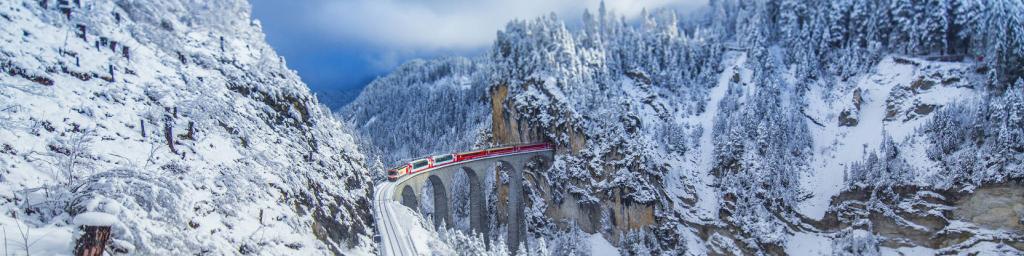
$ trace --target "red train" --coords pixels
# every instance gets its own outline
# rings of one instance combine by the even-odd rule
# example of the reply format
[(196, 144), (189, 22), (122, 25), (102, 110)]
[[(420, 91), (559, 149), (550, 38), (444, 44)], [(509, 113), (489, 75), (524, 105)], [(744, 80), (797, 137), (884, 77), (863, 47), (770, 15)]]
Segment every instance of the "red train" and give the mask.
[(389, 181), (395, 181), (402, 176), (452, 164), (470, 160), (511, 154), (551, 149), (552, 145), (545, 143), (529, 144), (499, 147), (459, 153), (436, 155), (418, 159), (391, 169), (387, 170), (387, 176)]

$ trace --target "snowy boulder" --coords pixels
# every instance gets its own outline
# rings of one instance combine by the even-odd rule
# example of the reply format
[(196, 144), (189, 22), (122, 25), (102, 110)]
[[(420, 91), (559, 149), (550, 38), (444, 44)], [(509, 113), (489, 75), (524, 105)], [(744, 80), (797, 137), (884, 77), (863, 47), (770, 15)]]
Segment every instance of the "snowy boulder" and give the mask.
[(862, 90), (858, 88), (854, 90), (853, 95), (853, 103), (857, 110), (861, 110), (861, 104), (863, 103), (863, 99)]
[(942, 106), (960, 99), (959, 95), (963, 95), (972, 90), (973, 85), (968, 82), (963, 82), (964, 78), (969, 77), (965, 71), (957, 66), (930, 63), (921, 67), (918, 72), (922, 74), (910, 79), (903, 81), (892, 89), (886, 100), (886, 112), (885, 121), (899, 121), (906, 122), (923, 118), (929, 115)]
[(914, 91), (916, 93), (921, 93), (925, 91), (929, 90), (936, 85), (936, 82), (931, 80), (926, 79), (922, 77), (912, 83), (910, 87), (910, 89)]
[(892, 89), (886, 101), (886, 115), (884, 119), (886, 121), (894, 121), (899, 120), (900, 116), (904, 111), (905, 107), (905, 102), (909, 101), (912, 96), (912, 92), (907, 87), (901, 86), (897, 86)]
[(855, 126), (859, 123), (860, 111), (863, 100), (862, 92), (861, 88), (856, 88), (853, 93), (853, 97), (852, 101), (853, 105), (848, 107), (841, 112), (838, 120), (840, 126), (845, 126), (850, 127)]
[(931, 113), (940, 106), (939, 105), (926, 103), (922, 101), (922, 98), (916, 95), (912, 89), (907, 87), (898, 87), (893, 89), (889, 99), (887, 101), (887, 109), (885, 121), (901, 121), (905, 122), (917, 119)]
[(859, 112), (855, 109), (846, 109), (840, 113), (840, 115), (838, 118), (839, 126), (845, 126), (849, 127), (856, 126), (859, 122)]

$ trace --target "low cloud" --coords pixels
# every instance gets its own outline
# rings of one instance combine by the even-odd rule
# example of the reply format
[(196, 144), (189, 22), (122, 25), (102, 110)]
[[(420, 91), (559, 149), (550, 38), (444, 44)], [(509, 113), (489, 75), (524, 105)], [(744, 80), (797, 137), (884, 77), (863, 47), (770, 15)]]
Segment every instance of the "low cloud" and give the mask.
[[(253, 5), (254, 17), (263, 21), (263, 28), (268, 40), (280, 54), (288, 59), (289, 66), (299, 71), (304, 80), (313, 88), (360, 88), (368, 78), (384, 73), (413, 58), (430, 58), (449, 55), (475, 56), (487, 50), (494, 40), (497, 30), (504, 28), (506, 23), (515, 19), (533, 19), (553, 12), (571, 24), (578, 23), (584, 9), (590, 9), (595, 14), (601, 0), (347, 0), (310, 0), (292, 1), (270, 0), (250, 0)], [(670, 8), (684, 11), (706, 5), (708, 0), (606, 0), (606, 8), (619, 16), (625, 16), (629, 19), (638, 17), (642, 9)]]
[[(588, 8), (593, 11), (599, 6), (600, 0), (571, 1), (567, 0), (472, 1), (466, 0), (438, 0), (434, 1), (412, 0), (347, 0), (314, 2), (313, 12), (304, 18), (311, 28), (337, 41), (368, 44), (400, 51), (466, 50), (489, 46), (495, 37), (496, 31), (502, 28), (508, 21), (516, 19), (530, 19), (553, 12), (565, 19), (573, 20), (579, 17), (583, 9)], [(707, 0), (607, 0), (606, 8), (628, 18), (637, 17), (643, 9), (672, 8), (684, 8), (704, 5)]]

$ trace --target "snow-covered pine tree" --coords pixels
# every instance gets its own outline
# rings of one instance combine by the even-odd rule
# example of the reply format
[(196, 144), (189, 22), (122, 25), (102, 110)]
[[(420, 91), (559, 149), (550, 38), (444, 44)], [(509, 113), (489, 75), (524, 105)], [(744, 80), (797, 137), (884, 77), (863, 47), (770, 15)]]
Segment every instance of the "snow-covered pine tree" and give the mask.
[(985, 2), (985, 9), (987, 14), (979, 26), (983, 35), (985, 44), (980, 46), (986, 48), (982, 57), (992, 69), (991, 80), (996, 87), (1001, 87), (1024, 76), (1024, 65), (1019, 65), (1024, 62), (1024, 7), (1018, 1), (1010, 0), (994, 0)]
[(846, 229), (837, 234), (837, 238), (832, 241), (832, 251), (834, 256), (876, 256), (881, 255), (879, 251), (878, 239), (869, 231), (857, 229)]
[(949, 41), (947, 37), (950, 31), (950, 26), (949, 11), (950, 7), (949, 0), (932, 0), (926, 2), (922, 8), (923, 9), (922, 18), (918, 29), (921, 43), (919, 52), (923, 54), (943, 54), (947, 52)]
[(985, 19), (986, 12), (983, 10), (984, 6), (983, 2), (972, 0), (957, 0), (952, 3), (954, 18), (952, 22), (956, 32), (956, 43), (950, 47), (956, 48), (958, 53), (970, 56), (977, 56), (983, 54), (977, 46), (984, 44), (984, 38), (982, 25)]
[(782, 34), (781, 38), (786, 42), (789, 47), (788, 48), (794, 49), (800, 45), (794, 45), (801, 42), (802, 42), (801, 37), (805, 25), (808, 21), (807, 11), (807, 1), (795, 0), (782, 0), (779, 9), (778, 27), (781, 34)]
[(1004, 101), (1006, 113), (1006, 117), (1001, 126), (1000, 139), (1007, 149), (1017, 153), (1024, 152), (1024, 79), (1018, 79), (1015, 84), (1008, 87), (1004, 93)]
[(897, 50), (904, 53), (915, 53), (920, 46), (920, 36), (918, 36), (918, 26), (919, 16), (921, 15), (920, 6), (916, 4), (911, 0), (895, 0), (890, 3), (888, 8), (893, 21), (894, 28), (890, 37), (892, 43), (898, 46)]
[[(535, 246), (536, 250), (534, 253), (539, 256), (546, 256), (551, 255), (546, 241), (545, 238), (542, 237), (538, 238), (537, 243)], [(603, 7), (603, 3), (602, 1), (602, 5)]]

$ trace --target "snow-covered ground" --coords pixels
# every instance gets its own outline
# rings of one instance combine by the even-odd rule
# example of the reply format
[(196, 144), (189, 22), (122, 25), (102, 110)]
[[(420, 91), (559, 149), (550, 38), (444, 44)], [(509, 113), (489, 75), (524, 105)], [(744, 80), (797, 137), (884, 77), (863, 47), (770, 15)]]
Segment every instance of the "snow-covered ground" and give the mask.
[(826, 235), (813, 233), (798, 232), (789, 237), (785, 248), (785, 252), (790, 255), (834, 255), (832, 249), (832, 239)]
[(590, 252), (592, 256), (620, 256), (619, 250), (608, 241), (599, 233), (589, 235), (590, 247)]
[[(822, 87), (812, 87), (806, 98), (808, 102), (804, 111), (811, 119), (808, 123), (814, 143), (814, 157), (810, 164), (811, 172), (801, 179), (803, 189), (811, 193), (811, 197), (801, 203), (797, 210), (806, 216), (815, 219), (821, 219), (828, 209), (831, 198), (839, 193), (845, 186), (845, 172), (851, 163), (864, 160), (866, 154), (877, 150), (885, 134), (900, 142), (912, 133), (931, 117), (926, 116), (905, 122), (902, 116), (895, 120), (887, 121), (887, 103), (894, 87), (908, 87), (926, 73), (919, 70), (926, 66), (931, 71), (939, 70), (962, 69), (965, 64), (933, 62), (913, 60), (921, 64), (915, 65), (895, 62), (896, 55), (884, 59), (868, 73), (861, 75), (847, 83), (839, 83), (834, 87), (840, 93), (824, 91)], [(965, 100), (976, 95), (968, 88), (941, 85), (904, 99), (897, 99), (898, 102), (928, 104), (941, 106), (960, 100)], [(859, 111), (859, 123), (853, 127), (843, 126), (837, 121), (842, 111), (853, 106), (854, 90), (861, 90), (863, 99)], [(909, 148), (913, 157), (907, 160), (922, 170), (934, 170), (933, 163), (924, 156), (925, 145)], [(823, 125), (812, 124), (815, 120)]]
[(700, 197), (697, 205), (700, 213), (706, 218), (713, 218), (718, 212), (719, 203), (718, 199), (718, 195), (711, 186), (714, 184), (714, 179), (711, 173), (714, 163), (715, 155), (712, 134), (714, 125), (719, 109), (719, 104), (729, 88), (730, 81), (735, 75), (739, 75), (742, 82), (750, 82), (750, 71), (742, 67), (746, 62), (746, 54), (739, 54), (734, 59), (726, 60), (725, 63), (728, 68), (719, 76), (717, 85), (709, 92), (709, 100), (707, 104), (707, 110), (693, 119), (701, 126), (703, 132), (700, 138), (699, 155), (699, 161), (696, 166), (697, 170), (697, 174), (700, 179), (701, 183), (697, 185), (698, 194)]
[(455, 252), (450, 248), (444, 246), (444, 242), (439, 238), (437, 233), (433, 228), (426, 224), (425, 220), (422, 216), (411, 209), (402, 205), (398, 202), (394, 201), (389, 201), (385, 203), (392, 209), (394, 214), (393, 219), (397, 225), (403, 228), (405, 232), (408, 232), (408, 237), (416, 251), (418, 255), (439, 255), (452, 254)]
[[(419, 214), (397, 202), (391, 201), (389, 204), (393, 207), (398, 224), (402, 226), (408, 234), (417, 249), (417, 255), (451, 255), (465, 253), (465, 249), (467, 245), (467, 240), (455, 240), (451, 238), (446, 239), (441, 236), (455, 236), (454, 231), (449, 231), (442, 234), (430, 227)], [(621, 255), (619, 249), (606, 239), (599, 233), (586, 235), (585, 239), (579, 242), (587, 242), (582, 245), (576, 245), (587, 249), (586, 253), (593, 256), (617, 256)], [(484, 252), (488, 255), (500, 255), (503, 250), (495, 247), (504, 247), (504, 245), (499, 245), (492, 243), (492, 251), (484, 251), (483, 248), (472, 248), (478, 252)], [(549, 249), (542, 250), (533, 248), (532, 252), (543, 251), (549, 251)], [(546, 246), (554, 246), (550, 244)]]
[(882, 247), (879, 251), (882, 256), (899, 256), (922, 255), (937, 255), (936, 250), (924, 247), (917, 246), (919, 247), (904, 247), (894, 248)]

